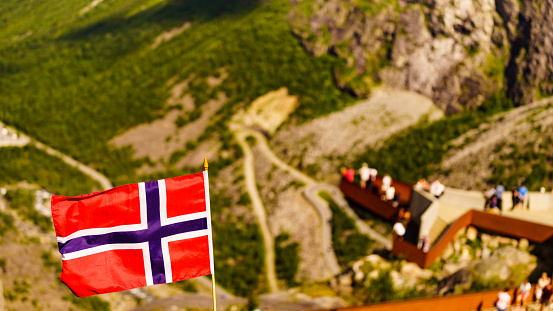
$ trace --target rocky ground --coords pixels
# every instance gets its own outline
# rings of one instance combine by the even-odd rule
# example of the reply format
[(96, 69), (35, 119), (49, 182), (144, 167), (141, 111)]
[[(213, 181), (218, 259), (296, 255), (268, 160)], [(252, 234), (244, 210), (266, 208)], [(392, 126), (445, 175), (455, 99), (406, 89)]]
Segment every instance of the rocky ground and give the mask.
[(370, 99), (358, 103), (345, 109), (300, 125), (285, 125), (271, 140), (271, 147), (284, 161), (307, 172), (311, 176), (317, 178), (325, 178), (338, 172), (339, 167), (353, 160), (356, 156), (365, 152), (370, 147), (377, 147), (378, 143), (395, 133), (412, 125), (424, 118), (434, 120), (443, 116), (443, 112), (435, 107), (429, 99), (416, 93), (381, 88), (374, 91)]
[[(545, 99), (529, 105), (521, 107), (496, 115), (486, 122), (479, 128), (468, 132), (450, 143), (454, 148), (445, 156), (441, 166), (441, 172), (435, 175), (433, 179), (441, 179), (450, 187), (465, 189), (484, 190), (490, 182), (489, 180), (494, 171), (494, 167), (498, 167), (502, 162), (507, 166), (513, 163), (504, 157), (512, 152), (529, 150), (540, 151), (540, 145), (546, 143), (548, 138), (553, 135), (552, 99)], [(522, 163), (524, 171), (519, 182), (524, 181), (524, 175), (532, 174), (532, 169), (525, 166), (532, 165), (532, 159), (527, 159)], [(506, 169), (505, 177), (518, 173), (517, 171), (510, 172)], [(542, 184), (549, 189), (553, 184)]]
[(295, 0), (293, 9), (287, 16), (294, 33), (301, 39), (305, 49), (316, 56), (328, 53), (341, 59), (344, 66), (335, 69), (334, 74), (338, 87), (362, 97), (368, 95), (375, 82), (382, 82), (400, 89), (414, 91), (432, 98), (436, 105), (448, 112), (461, 111), (463, 106), (479, 106), (487, 96), (501, 89), (505, 76), (509, 97), (517, 104), (531, 103), (542, 94), (553, 94), (552, 32), (547, 31), (553, 27), (553, 0), (516, 0), (493, 0), (374, 1), (369, 4), (348, 0), (317, 1), (313, 0)]
[(290, 235), (290, 242), (296, 242), (300, 244), (299, 251), (300, 261), (297, 280), (315, 281), (319, 280), (328, 274), (326, 270), (322, 247), (320, 217), (308, 201), (303, 198), (300, 188), (304, 186), (293, 179), (287, 174), (277, 169), (259, 152), (255, 152), (254, 148), (256, 163), (256, 175), (259, 191), (267, 210), (269, 228), (274, 237), (286, 233)]
[[(342, 295), (353, 295), (358, 299), (362, 299), (361, 289), (371, 285), (371, 282), (391, 282), (393, 288), (387, 289), (395, 294), (396, 299), (414, 292), (419, 296), (434, 296), (454, 293), (458, 294), (470, 291), (508, 286), (517, 287), (524, 278), (531, 275), (531, 279), (540, 275), (542, 271), (551, 273), (551, 267), (547, 256), (551, 254), (551, 249), (530, 246), (525, 239), (517, 240), (478, 232), (473, 226), (460, 231), (440, 259), (428, 269), (422, 269), (415, 264), (400, 260), (390, 261), (375, 254), (370, 255), (355, 262), (341, 274), (332, 279), (329, 285), (333, 290)], [(385, 278), (381, 277), (383, 271), (389, 273)]]

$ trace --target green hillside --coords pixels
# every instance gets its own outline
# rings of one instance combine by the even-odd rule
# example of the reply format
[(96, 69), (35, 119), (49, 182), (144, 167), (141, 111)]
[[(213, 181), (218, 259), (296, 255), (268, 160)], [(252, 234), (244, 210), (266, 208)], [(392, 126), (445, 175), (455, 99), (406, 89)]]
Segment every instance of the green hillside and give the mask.
[[(331, 49), (328, 27), (319, 37), (297, 27), (310, 25), (300, 14), (290, 18), (294, 10), (289, 0), (216, 0), (208, 2), (195, 0), (27, 0), (1, 0), (0, 9), (0, 121), (36, 141), (22, 147), (0, 147), (0, 186), (10, 189), (0, 201), (9, 213), (0, 212), (0, 249), (10, 247), (24, 253), (26, 244), (10, 237), (21, 234), (15, 228), (18, 221), (34, 223), (37, 234), (52, 234), (50, 218), (39, 215), (33, 207), (33, 189), (44, 188), (52, 193), (72, 196), (99, 190), (102, 186), (78, 169), (47, 153), (37, 141), (63, 153), (106, 176), (115, 185), (165, 178), (200, 171), (200, 163), (176, 164), (205, 141), (215, 140), (218, 158), (210, 161), (211, 195), (215, 264), (218, 284), (234, 295), (247, 298), (255, 305), (258, 296), (271, 290), (264, 233), (252, 208), (254, 198), (246, 184), (244, 156), (228, 126), (231, 117), (261, 96), (284, 87), (299, 99), (299, 105), (285, 125), (293, 128), (352, 105), (357, 99), (345, 91), (365, 97), (375, 84), (386, 83), (376, 74), (392, 64), (392, 33), (405, 35), (403, 28), (385, 35), (376, 53), (366, 50), (366, 71), (358, 75), (353, 62), (356, 41), (351, 38), (336, 39)], [(364, 161), (398, 179), (411, 182), (443, 171), (440, 166), (450, 151), (464, 147), (451, 142), (486, 123), (494, 122), (497, 113), (507, 111), (514, 106), (505, 87), (505, 55), (491, 53), (473, 68), (485, 68), (492, 86), (465, 96), (482, 98), (476, 106), (460, 105), (457, 112), (433, 122), (425, 120), (398, 131), (370, 147), (348, 157), (319, 157), (320, 161), (330, 161), (337, 171), (341, 165), (360, 166)], [(136, 154), (132, 147), (116, 147), (109, 142), (137, 126), (150, 124), (176, 112), (179, 117), (170, 124), (180, 129), (200, 118), (212, 99), (224, 101), (198, 137), (182, 143), (178, 150), (167, 151), (159, 160)], [(503, 143), (504, 160), (488, 181), (516, 183), (529, 169), (542, 170), (530, 185), (536, 188), (553, 175), (547, 166), (553, 162), (547, 148), (552, 139), (548, 139), (536, 149), (532, 144), (520, 150)], [(331, 201), (334, 251), (342, 268), (371, 252), (376, 243), (360, 232), (352, 220)], [(315, 287), (307, 277), (296, 277), (300, 264), (310, 261), (299, 256), (307, 247), (292, 232), (271, 233), (274, 240), (276, 271), (281, 291), (296, 285)], [(304, 189), (292, 176), (289, 183), (267, 177), (267, 181), (255, 180), (258, 191), (265, 190), (266, 213), (295, 225), (298, 221), (275, 212), (281, 204), (295, 207), (295, 198), (279, 198), (279, 190), (293, 188), (299, 194)], [(412, 12), (426, 28), (428, 22), (419, 10), (400, 10), (395, 1), (374, 1), (339, 1), (345, 8), (370, 17), (390, 6), (393, 19), (387, 22), (400, 20), (400, 14)], [(38, 267), (59, 287), (51, 253), (54, 246), (42, 243), (44, 256)], [(170, 101), (174, 88), (184, 84), (183, 93), (194, 99), (190, 109)], [(351, 296), (349, 303), (373, 302), (385, 299), (365, 293), (363, 284), (363, 299)], [(15, 292), (18, 277), (12, 268), (9, 281), (3, 283), (8, 292)], [(294, 9), (310, 17), (313, 1), (303, 1)], [(78, 306), (79, 299), (60, 298), (55, 299), (82, 309), (96, 309), (93, 299), (89, 307)], [(307, 52), (309, 40), (316, 42), (323, 41), (320, 55)], [(388, 293), (391, 278), (389, 272), (378, 275), (384, 282), (383, 293)], [(13, 267), (18, 258), (5, 256), (3, 266)], [(27, 298), (12, 295), (11, 303), (26, 303)], [(260, 156), (253, 169), (266, 164)], [(521, 168), (514, 173), (504, 169), (516, 165)], [(269, 176), (280, 171), (273, 163)], [(166, 133), (166, 142), (179, 135)], [(297, 165), (312, 177), (313, 170)], [(3, 223), (9, 232), (3, 237)], [(150, 170), (141, 170), (146, 163)]]
[[(300, 121), (333, 111), (352, 101), (334, 87), (330, 70), (336, 60), (329, 56), (311, 58), (293, 36), (285, 19), (289, 6), (286, 0), (266, 3), (235, 1), (215, 1), (208, 4), (198, 1), (104, 1), (84, 15), (78, 13), (89, 1), (30, 1), (23, 6), (17, 1), (7, 0), (0, 9), (0, 104), (3, 108), (0, 119), (37, 139), (98, 169), (118, 184), (137, 180), (133, 170), (142, 164), (140, 160), (131, 160), (131, 150), (111, 148), (107, 143), (112, 137), (135, 125), (151, 121), (167, 112), (168, 81), (175, 77), (180, 81), (194, 75), (189, 89), (198, 107), (221, 91), (229, 98), (201, 139), (213, 135), (224, 137), (226, 129), (223, 123), (237, 108), (270, 91), (286, 86), (291, 94), (300, 96), (301, 105), (295, 113), (296, 120)], [(182, 34), (152, 50), (151, 45), (159, 34), (190, 21), (192, 26)], [(209, 90), (205, 78), (217, 74), (222, 68), (230, 75), (219, 87)]]
[[(201, 115), (202, 105), (222, 91), (228, 99), (198, 140), (213, 137), (223, 141), (223, 148), (231, 150), (227, 157), (210, 163), (210, 170), (213, 175), (240, 156), (240, 151), (233, 148), (226, 122), (234, 112), (263, 94), (286, 86), (291, 95), (299, 95), (300, 105), (294, 114), (292, 122), (301, 122), (334, 111), (354, 102), (351, 96), (341, 93), (333, 84), (332, 70), (337, 60), (330, 56), (315, 58), (307, 54), (292, 34), (285, 18), (290, 8), (287, 0), (266, 2), (248, 1), (216, 1), (208, 3), (193, 1), (136, 0), (128, 1), (104, 0), (88, 12), (80, 13), (91, 1), (30, 1), (23, 4), (14, 0), (7, 0), (0, 9), (0, 120), (33, 138), (105, 174), (115, 185), (183, 174), (168, 163), (163, 171), (138, 176), (135, 170), (144, 163), (153, 163), (148, 159), (133, 159), (131, 148), (116, 149), (108, 144), (109, 140), (136, 125), (150, 122), (163, 116), (175, 107), (166, 104), (172, 86), (193, 76), (187, 91), (193, 96), (196, 107), (190, 114), (179, 117), (179, 127)], [(256, 224), (241, 225), (221, 218), (214, 226), (217, 264), (219, 272), (218, 282), (233, 293), (243, 296), (265, 291), (262, 238)], [(74, 169), (32, 147), (0, 149), (0, 153), (6, 159), (0, 185), (12, 185), (22, 181), (37, 185), (57, 194), (75, 195), (98, 190), (98, 185)], [(224, 193), (214, 198), (214, 216), (228, 214), (234, 204)], [(185, 31), (153, 49), (152, 45), (158, 36), (188, 22), (192, 25)], [(217, 87), (209, 87), (207, 77), (219, 75), (222, 70), (229, 76)], [(172, 160), (181, 156), (181, 151), (171, 156)], [(183, 150), (198, 143), (182, 146)]]

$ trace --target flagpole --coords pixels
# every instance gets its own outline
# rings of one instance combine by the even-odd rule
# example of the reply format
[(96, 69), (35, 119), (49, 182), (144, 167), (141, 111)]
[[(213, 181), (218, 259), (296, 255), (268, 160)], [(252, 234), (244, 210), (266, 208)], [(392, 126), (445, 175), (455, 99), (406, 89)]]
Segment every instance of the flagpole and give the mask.
[[(216, 290), (215, 275), (215, 271), (211, 271), (212, 273), (212, 292), (213, 306), (213, 310), (216, 311), (217, 311), (216, 304)], [(204, 158), (204, 170), (207, 171), (208, 169), (208, 163), (206, 158)]]

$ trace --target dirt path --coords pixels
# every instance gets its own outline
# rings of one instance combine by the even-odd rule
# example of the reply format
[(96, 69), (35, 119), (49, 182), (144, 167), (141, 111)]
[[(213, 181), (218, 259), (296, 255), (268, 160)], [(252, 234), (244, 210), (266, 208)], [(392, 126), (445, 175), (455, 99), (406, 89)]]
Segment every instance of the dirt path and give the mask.
[(246, 139), (249, 135), (249, 133), (245, 131), (236, 131), (234, 135), (237, 141), (244, 152), (244, 171), (246, 187), (252, 202), (253, 209), (256, 216), (262, 232), (266, 254), (265, 259), (265, 263), (267, 271), (267, 279), (270, 292), (275, 292), (278, 290), (275, 265), (274, 239), (267, 225), (267, 218), (264, 206), (260, 195), (257, 188), (254, 167), (254, 159), (253, 152)]
[[(319, 192), (326, 191), (330, 193), (334, 201), (351, 217), (356, 221), (356, 225), (362, 233), (369, 236), (383, 245), (390, 250), (392, 246), (392, 242), (372, 229), (359, 219), (355, 213), (349, 206), (341, 194), (338, 188), (328, 184), (318, 183), (313, 179), (296, 169), (286, 164), (275, 155), (269, 146), (266, 138), (259, 132), (243, 127), (233, 126), (237, 139), (244, 150), (246, 158), (245, 167), (246, 172), (250, 171), (251, 182), (246, 175), (246, 183), (251, 184), (248, 188), (255, 206), (257, 201), (262, 208), (257, 208), (258, 212), (263, 214), (258, 218), (266, 222), (265, 210), (258, 193), (255, 181), (255, 174), (253, 171), (253, 154), (250, 147), (245, 140), (248, 136), (255, 137), (258, 146), (265, 157), (278, 168), (288, 173), (296, 179), (306, 184), (303, 195), (309, 201), (319, 214), (322, 227), (322, 235), (321, 237), (326, 261), (328, 269), (334, 275), (339, 274), (341, 270), (337, 262), (332, 245), (332, 230), (330, 222), (332, 218), (332, 213), (326, 202), (319, 196)], [(274, 248), (274, 243), (271, 236), (271, 242), (266, 242), (266, 247)], [(274, 258), (274, 252), (271, 250), (271, 258)], [(272, 260), (268, 254), (266, 261)], [(267, 227), (268, 237), (270, 233)], [(266, 223), (261, 225), (266, 227)], [(264, 240), (266, 235), (264, 230)], [(274, 266), (274, 260), (271, 264)]]
[[(266, 157), (279, 168), (287, 172), (297, 179), (309, 186), (305, 190), (304, 194), (316, 208), (321, 216), (321, 220), (327, 220), (331, 218), (332, 214), (326, 203), (313, 198), (314, 193), (318, 198), (318, 193), (322, 191), (326, 191), (330, 193), (334, 201), (352, 218), (356, 221), (356, 225), (362, 233), (368, 235), (382, 244), (389, 250), (392, 246), (392, 241), (386, 238), (371, 228), (358, 217), (345, 200), (338, 187), (324, 183), (318, 183), (313, 179), (296, 169), (286, 164), (276, 156), (270, 148), (265, 137), (261, 133), (250, 130), (250, 136), (254, 136), (257, 140), (258, 144)], [(327, 221), (323, 221), (329, 229), (324, 231), (331, 232), (331, 228)], [(331, 235), (329, 235), (328, 240), (331, 241)]]
[(109, 189), (113, 187), (111, 183), (105, 176), (86, 165), (77, 161), (62, 153), (54, 149), (39, 142), (34, 142), (34, 144), (37, 148), (42, 150), (51, 155), (59, 158), (69, 165), (76, 168), (86, 175), (90, 177), (100, 183), (101, 187), (105, 190)]
[[(22, 147), (32, 142), (36, 148), (44, 151), (48, 154), (59, 158), (69, 165), (78, 169), (83, 173), (98, 182), (105, 191), (113, 187), (110, 181), (105, 176), (91, 168), (48, 146), (32, 139), (24, 134), (18, 133), (17, 135), (17, 139), (6, 139), (3, 134), (0, 138), (0, 147), (17, 146)], [(17, 131), (0, 123), (0, 129), (5, 128), (11, 136), (12, 133), (16, 133)]]

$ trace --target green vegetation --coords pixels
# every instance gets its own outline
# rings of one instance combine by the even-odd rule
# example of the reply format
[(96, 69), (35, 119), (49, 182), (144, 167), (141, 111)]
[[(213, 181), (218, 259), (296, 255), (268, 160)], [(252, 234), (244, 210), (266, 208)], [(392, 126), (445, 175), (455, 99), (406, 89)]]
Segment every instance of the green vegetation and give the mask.
[(27, 146), (22, 148), (14, 147), (6, 147), (0, 148), (0, 181), (0, 185), (14, 184), (20, 182), (25, 182), (38, 185), (46, 189), (50, 192), (62, 195), (73, 196), (92, 192), (101, 188), (96, 182), (75, 168), (71, 167), (58, 158), (50, 155), (32, 146)]
[(31, 285), (26, 279), (20, 280), (17, 279), (13, 281), (13, 285), (11, 289), (12, 290), (9, 290), (5, 289), (3, 294), (6, 299), (10, 301), (17, 301), (15, 300), (27, 301), (28, 299), (27, 295), (29, 294), (29, 290), (31, 286)]
[(509, 267), (510, 273), (509, 277), (503, 281), (499, 276), (493, 276), (487, 279), (482, 278), (480, 275), (475, 275), (470, 287), (466, 292), (470, 292), (486, 290), (497, 289), (502, 289), (506, 287), (512, 288), (513, 287), (517, 287), (528, 277), (529, 267), (525, 264), (520, 264), (515, 266)]
[(35, 199), (34, 195), (34, 191), (19, 189), (13, 191), (8, 191), (5, 196), (9, 203), (10, 208), (16, 210), (21, 217), (30, 221), (46, 232), (53, 230), (53, 224), (50, 217), (45, 216), (39, 213), (34, 207)]
[(17, 229), (14, 223), (14, 220), (12, 216), (8, 214), (0, 212), (0, 237), (3, 237), (6, 232), (11, 231), (16, 231)]
[[(363, 304), (376, 303), (388, 301), (409, 299), (425, 297), (429, 297), (435, 294), (435, 289), (436, 281), (434, 278), (427, 280), (422, 280), (414, 287), (406, 287), (398, 289), (395, 288), (392, 276), (392, 271), (397, 271), (399, 267), (392, 267), (378, 270), (378, 275), (373, 278), (368, 278), (361, 282), (354, 282), (352, 294), (355, 300)], [(400, 263), (397, 261), (392, 263), (393, 265)]]
[(185, 292), (194, 293), (198, 292), (198, 290), (192, 280), (183, 280), (181, 281), (170, 283), (170, 285), (181, 290)]
[(428, 177), (436, 172), (447, 151), (453, 148), (448, 142), (485, 122), (493, 114), (513, 107), (512, 103), (502, 91), (493, 95), (481, 106), (477, 110), (449, 116), (434, 122), (424, 120), (418, 124), (407, 129), (398, 134), (391, 137), (385, 141), (384, 146), (378, 150), (370, 149), (366, 154), (359, 157), (354, 163), (354, 167), (359, 167), (365, 162), (375, 167), (382, 173), (389, 173), (392, 177), (408, 182), (415, 182), (419, 179)]
[[(167, 112), (165, 104), (170, 86), (166, 82), (175, 77), (179, 81), (194, 76), (188, 88), (198, 108), (192, 115), (181, 119), (179, 125), (183, 125), (196, 117), (205, 102), (223, 91), (229, 99), (199, 140), (215, 135), (224, 142), (228, 131), (224, 122), (241, 106), (268, 92), (285, 86), (292, 95), (299, 95), (301, 104), (293, 116), (299, 122), (340, 109), (352, 102), (351, 97), (340, 92), (333, 84), (332, 69), (337, 60), (329, 56), (314, 58), (308, 55), (291, 33), (285, 18), (290, 6), (287, 0), (261, 1), (218, 0), (206, 3), (195, 0), (169, 1), (132, 0), (123, 2), (104, 1), (89, 12), (81, 15), (79, 11), (89, 4), (88, 0), (61, 0), (53, 4), (38, 0), (32, 0), (24, 5), (15, 0), (5, 0), (3, 4), (0, 34), (0, 104), (3, 108), (2, 120), (35, 138), (85, 163), (90, 164), (118, 184), (136, 181), (134, 170), (147, 159), (131, 160), (132, 149), (116, 149), (109, 146), (108, 141), (132, 126), (152, 121)], [(157, 36), (181, 25), (191, 21), (191, 27), (185, 31), (186, 35), (177, 36), (152, 50), (151, 45)], [(223, 67), (229, 76), (217, 87), (209, 86), (205, 78), (216, 75)]]
[(299, 244), (296, 242), (292, 242), (288, 241), (290, 237), (288, 233), (282, 233), (275, 238), (276, 269), (276, 273), (278, 278), (283, 280), (287, 283), (288, 287), (296, 286), (297, 282), (295, 281), (296, 273), (297, 273), (300, 260), (298, 253), (299, 248)]
[(57, 274), (61, 274), (62, 270), (62, 265), (61, 261), (57, 259), (53, 256), (51, 251), (43, 251), (41, 257), (44, 267), (49, 268), (53, 268), (56, 273)]
[(109, 303), (103, 300), (97, 296), (82, 297), (78, 297), (72, 294), (71, 295), (65, 296), (64, 299), (69, 301), (78, 308), (82, 310), (93, 311), (110, 311), (111, 309)]
[[(393, 231), (393, 224), (389, 221), (376, 215), (370, 211), (360, 205), (354, 201), (348, 200), (348, 204), (361, 220), (365, 222), (370, 227), (380, 233), (386, 236), (391, 236)], [(355, 175), (356, 179), (358, 178), (358, 175)], [(358, 182), (357, 180), (354, 182)]]
[(353, 3), (365, 13), (369, 15), (369, 16), (373, 16), (376, 13), (386, 9), (390, 6), (394, 8), (398, 8), (400, 6), (399, 5), (398, 1), (394, 0), (386, 0), (372, 1), (354, 0)]
[(356, 297), (364, 303), (374, 303), (379, 302), (390, 301), (394, 299), (395, 291), (390, 269), (385, 270), (379, 270), (377, 278), (371, 279), (368, 286), (356, 286), (354, 294)]
[(343, 267), (347, 266), (350, 262), (366, 255), (367, 255), (369, 248), (373, 242), (370, 238), (360, 233), (355, 225), (355, 221), (346, 214), (332, 199), (331, 195), (326, 192), (321, 192), (319, 195), (326, 201), (327, 201), (332, 212), (332, 241), (334, 250), (339, 264)]
[(553, 138), (549, 135), (543, 135), (543, 139), (539, 139), (535, 142), (530, 142), (523, 146), (520, 146), (514, 143), (497, 145), (496, 151), (500, 156), (489, 164), (493, 169), (492, 174), (489, 180), (490, 184), (502, 184), (509, 189), (519, 185), (520, 181), (524, 181), (529, 190), (538, 191), (542, 187), (550, 188), (553, 184), (553, 154), (551, 151), (551, 146), (553, 142)]
[(217, 274), (217, 282), (232, 293), (239, 296), (248, 297), (249, 295), (263, 291), (265, 286), (264, 279), (264, 259), (265, 253), (262, 236), (259, 227), (256, 223), (246, 223), (243, 216), (238, 216), (234, 215), (228, 210), (232, 205), (231, 200), (227, 197), (217, 193), (211, 193), (210, 196), (212, 210), (214, 254), (215, 260), (215, 270)]

